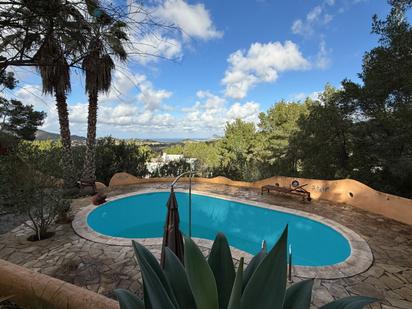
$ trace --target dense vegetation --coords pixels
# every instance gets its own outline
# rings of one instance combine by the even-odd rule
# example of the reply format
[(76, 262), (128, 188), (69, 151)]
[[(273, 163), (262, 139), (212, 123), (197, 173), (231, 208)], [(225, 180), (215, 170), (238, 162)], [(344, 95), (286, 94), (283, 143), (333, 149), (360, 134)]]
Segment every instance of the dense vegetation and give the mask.
[[(109, 137), (97, 139), (96, 146), (96, 180), (102, 182), (107, 185), (114, 174), (118, 172), (126, 172), (139, 177), (143, 177), (147, 175), (146, 162), (154, 155), (148, 146), (140, 146), (123, 140), (119, 140)], [(52, 168), (47, 171), (55, 177), (62, 178), (63, 170), (60, 164), (62, 153), (61, 149), (62, 145), (59, 141), (46, 140), (46, 141), (25, 142), (30, 146), (26, 148), (26, 152), (36, 153), (41, 152)], [(84, 155), (86, 150), (86, 146), (77, 146), (72, 148), (74, 166), (73, 177), (80, 180), (81, 173), (84, 162)]]

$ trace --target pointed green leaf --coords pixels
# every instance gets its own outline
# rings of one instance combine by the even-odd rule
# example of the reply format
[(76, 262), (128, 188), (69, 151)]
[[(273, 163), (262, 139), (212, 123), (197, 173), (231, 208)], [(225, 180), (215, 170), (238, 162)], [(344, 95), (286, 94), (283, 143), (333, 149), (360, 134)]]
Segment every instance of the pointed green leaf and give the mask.
[(346, 297), (332, 302), (321, 307), (318, 309), (361, 309), (365, 306), (374, 302), (378, 301), (378, 299), (369, 297), (359, 296), (349, 296), (351, 297)]
[(286, 292), (285, 301), (282, 309), (305, 309), (305, 308), (309, 309), (310, 307), (312, 292), (313, 283), (313, 279), (309, 279), (297, 283), (289, 287)]
[(202, 253), (195, 243), (189, 238), (185, 236), (184, 258), (184, 262), (187, 276), (196, 304), (196, 309), (218, 309), (219, 307), (216, 283), (212, 272)]
[(231, 253), (228, 242), (224, 234), (218, 233), (213, 244), (208, 260), (209, 265), (213, 272), (215, 279), (217, 287), (218, 293), (219, 305), (220, 309), (226, 309), (229, 302), (229, 300), (236, 274)]
[(239, 264), (234, 283), (231, 293), (229, 303), (227, 309), (240, 309), (241, 303), (241, 299), (243, 280), (243, 270), (244, 258), (242, 257), (239, 262)]
[(144, 283), (144, 280), (143, 282), (143, 292), (145, 307), (145, 309), (153, 309), (153, 305), (152, 307), (150, 300), (147, 290), (147, 289)]
[(282, 308), (284, 300), (286, 289), (287, 261), (287, 225), (276, 244), (272, 249), (257, 267), (256, 271), (252, 275), (244, 290), (241, 300), (241, 308), (245, 309), (248, 308), (271, 309), (276, 308)]
[(183, 265), (173, 252), (167, 247), (165, 249), (165, 261), (164, 272), (171, 285), (173, 291), (176, 296), (180, 308), (196, 308), (196, 306), (190, 286)]
[(143, 282), (150, 304), (157, 309), (173, 309), (177, 307), (177, 301), (163, 272), (155, 257), (143, 246), (132, 240), (133, 247), (138, 260), (141, 271), (142, 272)]
[(265, 246), (258, 254), (253, 257), (246, 268), (244, 272), (243, 279), (243, 289), (245, 288), (253, 273), (254, 273), (258, 266), (261, 262), (266, 256), (267, 255), (266, 248)]
[(117, 289), (113, 291), (115, 292), (114, 293), (118, 299), (120, 305), (120, 309), (145, 309), (144, 302), (140, 299), (134, 294), (126, 290), (122, 289)]

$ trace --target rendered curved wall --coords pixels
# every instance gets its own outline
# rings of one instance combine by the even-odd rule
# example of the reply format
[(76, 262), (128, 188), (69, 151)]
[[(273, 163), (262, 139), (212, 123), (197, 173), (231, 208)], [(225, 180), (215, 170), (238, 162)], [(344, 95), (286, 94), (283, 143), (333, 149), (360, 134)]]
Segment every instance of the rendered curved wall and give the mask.
[[(281, 186), (285, 187), (289, 187), (292, 181), (296, 179), (301, 184), (308, 184), (304, 188), (311, 193), (311, 197), (315, 199), (320, 199), (338, 203), (343, 203), (375, 213), (408, 224), (412, 225), (412, 200), (389, 194), (377, 191), (360, 182), (351, 179), (333, 180), (323, 180), (299, 178), (295, 178), (280, 176), (276, 176), (254, 182), (233, 181), (225, 177), (205, 178), (198, 177), (193, 178), (193, 182), (203, 183), (220, 184), (241, 187), (246, 187), (259, 189), (264, 185), (277, 183)], [(118, 173), (114, 175), (110, 181), (109, 187), (114, 187), (144, 183), (159, 182), (167, 182), (171, 183), (174, 180), (170, 178), (156, 178), (140, 179), (126, 173)], [(188, 181), (188, 178), (182, 178), (181, 181)]]

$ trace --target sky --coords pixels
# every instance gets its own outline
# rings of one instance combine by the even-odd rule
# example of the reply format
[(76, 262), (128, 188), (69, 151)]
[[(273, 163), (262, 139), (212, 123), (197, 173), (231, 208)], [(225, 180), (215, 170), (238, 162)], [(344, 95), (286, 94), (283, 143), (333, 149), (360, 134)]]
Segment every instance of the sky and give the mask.
[[(129, 59), (127, 63), (117, 63), (112, 88), (109, 93), (100, 95), (98, 115), (97, 135), (101, 137), (109, 135), (121, 138), (208, 138), (222, 135), (226, 123), (238, 118), (257, 123), (259, 113), (264, 112), (280, 100), (301, 101), (308, 97), (315, 98), (327, 83), (339, 88), (341, 80), (346, 78), (357, 81), (364, 53), (377, 45), (378, 36), (371, 34), (371, 24), (374, 13), (383, 19), (390, 10), (386, 0), (223, 0), (196, 1), (188, 0), (151, 0), (143, 2), (153, 19), (165, 25), (175, 25), (175, 28), (158, 27), (143, 31), (130, 29)], [(58, 120), (53, 98), (42, 94), (40, 80), (37, 73), (27, 68), (14, 69), (20, 85), (12, 91), (8, 91), (7, 96), (18, 99), (48, 113), (42, 129), (51, 132), (59, 132)], [(87, 131), (87, 97), (84, 91), (84, 74), (75, 70), (72, 75), (72, 90), (68, 97), (70, 124), (71, 133), (85, 136)], [(133, 6), (132, 0), (116, 0), (126, 1)]]

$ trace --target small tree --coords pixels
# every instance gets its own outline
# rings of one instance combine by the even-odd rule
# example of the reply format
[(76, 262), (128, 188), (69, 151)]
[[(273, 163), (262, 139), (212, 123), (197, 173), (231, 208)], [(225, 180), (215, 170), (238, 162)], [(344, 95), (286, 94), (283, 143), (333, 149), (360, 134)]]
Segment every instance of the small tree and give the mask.
[(25, 225), (34, 231), (33, 239), (40, 240), (49, 236), (48, 229), (54, 223), (56, 218), (66, 213), (70, 207), (70, 201), (63, 198), (62, 181), (53, 177), (46, 173), (48, 164), (43, 152), (38, 150), (35, 146), (23, 142), (18, 145), (6, 156), (2, 156), (2, 176), (7, 177), (4, 189), (5, 194), (12, 203), (16, 207), (16, 211), (21, 213), (27, 217), (28, 221)]
[(21, 139), (30, 140), (34, 140), (37, 127), (42, 125), (46, 114), (43, 112), (35, 111), (32, 105), (25, 105), (21, 102), (17, 100), (8, 100), (0, 96), (0, 132), (7, 132), (12, 134)]

